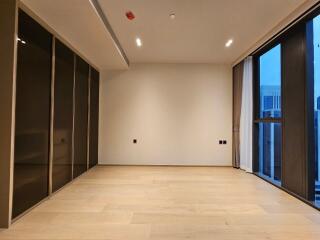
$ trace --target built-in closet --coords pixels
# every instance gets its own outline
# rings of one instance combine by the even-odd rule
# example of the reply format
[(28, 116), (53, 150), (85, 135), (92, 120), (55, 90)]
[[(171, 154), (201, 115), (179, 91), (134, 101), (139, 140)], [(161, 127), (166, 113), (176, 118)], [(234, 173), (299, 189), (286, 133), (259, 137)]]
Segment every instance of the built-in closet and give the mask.
[(17, 71), (14, 154), (14, 179), (12, 217), (14, 219), (25, 212), (98, 163), (98, 132), (99, 98), (99, 72), (94, 68), (59, 39), (48, 31), (22, 10), (19, 10), (18, 24)]

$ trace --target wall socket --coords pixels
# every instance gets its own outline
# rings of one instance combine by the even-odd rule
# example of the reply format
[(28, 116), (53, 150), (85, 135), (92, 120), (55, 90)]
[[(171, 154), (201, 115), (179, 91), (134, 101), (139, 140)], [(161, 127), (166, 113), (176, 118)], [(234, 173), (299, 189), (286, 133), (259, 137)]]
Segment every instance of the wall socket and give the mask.
[(137, 144), (137, 139), (133, 139), (133, 144)]
[(219, 145), (226, 145), (227, 144), (227, 140), (219, 140)]

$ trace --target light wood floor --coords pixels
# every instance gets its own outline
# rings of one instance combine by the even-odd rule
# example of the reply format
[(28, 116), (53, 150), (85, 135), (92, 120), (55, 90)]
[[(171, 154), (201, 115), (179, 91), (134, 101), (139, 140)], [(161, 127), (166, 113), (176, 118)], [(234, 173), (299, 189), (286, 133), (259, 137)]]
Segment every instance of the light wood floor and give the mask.
[(8, 239), (15, 240), (24, 239), (53, 240), (88, 239), (86, 240), (107, 239), (140, 240), (149, 239), (170, 240), (175, 239), (222, 240), (259, 240), (263, 239), (280, 240), (299, 240), (320, 239), (320, 212), (310, 207), (282, 191), (254, 176), (232, 168), (188, 167), (96, 167), (84, 175), (13, 224), (11, 228), (0, 232), (0, 239)]

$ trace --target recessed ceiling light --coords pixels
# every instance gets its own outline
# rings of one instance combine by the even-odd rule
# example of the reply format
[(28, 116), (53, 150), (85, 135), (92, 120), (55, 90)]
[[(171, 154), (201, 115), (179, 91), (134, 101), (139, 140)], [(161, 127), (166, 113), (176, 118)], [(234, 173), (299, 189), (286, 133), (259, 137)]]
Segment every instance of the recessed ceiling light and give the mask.
[(140, 38), (136, 38), (136, 43), (138, 47), (141, 47), (142, 46), (142, 42)]
[(171, 20), (172, 18), (172, 20), (175, 19), (176, 16), (175, 13), (171, 13), (169, 16)]
[(233, 41), (233, 39), (229, 39), (226, 43), (225, 45), (226, 47), (230, 47), (232, 45)]

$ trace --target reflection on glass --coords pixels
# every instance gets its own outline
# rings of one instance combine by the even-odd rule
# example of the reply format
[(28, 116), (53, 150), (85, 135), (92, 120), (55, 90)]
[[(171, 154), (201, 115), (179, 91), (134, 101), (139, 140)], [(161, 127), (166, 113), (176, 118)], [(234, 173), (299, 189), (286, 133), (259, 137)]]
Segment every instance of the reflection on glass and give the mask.
[(89, 157), (89, 166), (90, 168), (98, 164), (98, 136), (99, 114), (99, 72), (92, 68), (91, 69), (91, 73), (90, 92), (90, 143), (89, 152), (90, 150)]
[(48, 194), (48, 174), (49, 152), (49, 135), (50, 113), (51, 66), (52, 36), (37, 23), (23, 12), (19, 10), (19, 31), (17, 63), (16, 109), (15, 136), (14, 182), (13, 197), (13, 207), (12, 218), (16, 217), (45, 198)]
[(320, 16), (318, 16), (312, 20), (308, 23), (307, 30), (308, 28), (307, 34), (307, 38), (312, 40), (311, 41), (307, 41), (309, 45), (308, 46), (309, 51), (308, 54), (313, 60), (314, 65), (308, 68), (313, 70), (314, 88), (314, 116), (315, 120), (314, 124), (315, 128), (315, 183), (315, 202), (320, 208), (320, 156), (319, 152), (320, 146)]
[(260, 118), (277, 118), (281, 117), (281, 45), (279, 44), (264, 54), (259, 58), (260, 88)]
[(72, 140), (73, 118), (73, 93), (74, 71), (74, 53), (59, 41), (56, 39), (55, 56), (55, 76), (54, 121), (53, 146), (53, 160), (52, 183), (52, 188), (54, 192), (73, 179), (72, 178)]
[(259, 174), (277, 184), (280, 184), (281, 178), (281, 123), (260, 123), (259, 126)]
[(87, 170), (87, 148), (88, 144), (87, 140), (88, 122), (88, 105), (89, 71), (89, 66), (84, 60), (77, 56), (76, 60), (75, 83), (75, 114), (74, 137), (74, 177), (79, 176)]

